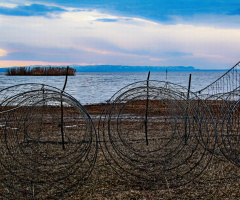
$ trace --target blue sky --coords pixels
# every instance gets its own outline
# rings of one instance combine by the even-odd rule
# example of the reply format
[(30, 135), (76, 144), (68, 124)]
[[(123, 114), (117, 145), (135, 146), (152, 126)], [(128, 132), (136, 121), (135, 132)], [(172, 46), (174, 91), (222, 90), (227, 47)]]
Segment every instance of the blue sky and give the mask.
[(15, 0), (1, 0), (0, 5), (0, 67), (21, 66), (40, 64), (62, 65), (80, 64), (99, 64), (145, 66), (193, 66), (200, 69), (228, 69), (240, 60), (240, 0), (234, 0), (184, 0), (103, 0), (99, 1), (93, 0), (39, 0), (33, 1), (23, 0), (19, 1)]

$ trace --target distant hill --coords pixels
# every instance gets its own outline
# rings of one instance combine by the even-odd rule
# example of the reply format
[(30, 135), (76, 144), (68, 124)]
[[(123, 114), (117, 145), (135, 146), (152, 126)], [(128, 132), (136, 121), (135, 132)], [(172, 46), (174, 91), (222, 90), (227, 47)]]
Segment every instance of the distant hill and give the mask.
[[(79, 65), (70, 65), (68, 66), (76, 70), (76, 72), (145, 72), (149, 71), (154, 72), (165, 72), (166, 70), (170, 72), (171, 71), (188, 71), (186, 72), (195, 71), (207, 71), (205, 70), (195, 69), (194, 67), (190, 66), (133, 66), (113, 65), (87, 65), (83, 66)], [(32, 68), (37, 67), (47, 67), (50, 65), (45, 66), (39, 65), (35, 65), (33, 66), (25, 66), (28, 67)], [(8, 72), (6, 71), (10, 68), (0, 68), (0, 72)], [(60, 65), (62, 66), (53, 66), (56, 67), (67, 67), (64, 65)], [(215, 70), (214, 70), (213, 69), (209, 71), (219, 71), (217, 69)]]
[(156, 66), (131, 66), (113, 65), (92, 65), (82, 66), (74, 65), (70, 67), (72, 67), (75, 68), (77, 72), (140, 72), (153, 71), (151, 72), (158, 71), (166, 71), (166, 69), (169, 71), (193, 71), (197, 70), (193, 67), (191, 66), (186, 67), (182, 66), (160, 66), (154, 67)]

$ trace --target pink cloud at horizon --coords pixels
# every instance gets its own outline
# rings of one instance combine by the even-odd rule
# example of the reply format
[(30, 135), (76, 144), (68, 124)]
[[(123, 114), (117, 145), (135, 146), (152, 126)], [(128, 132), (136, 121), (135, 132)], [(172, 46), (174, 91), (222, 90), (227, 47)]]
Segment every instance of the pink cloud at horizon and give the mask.
[(16, 67), (20, 67), (34, 65), (54, 65), (52, 66), (57, 65), (75, 65), (73, 64), (80, 65), (91, 65), (93, 64), (83, 63), (72, 63), (56, 62), (52, 62), (36, 61), (21, 61), (13, 60), (15, 61), (9, 60), (0, 60), (0, 68)]

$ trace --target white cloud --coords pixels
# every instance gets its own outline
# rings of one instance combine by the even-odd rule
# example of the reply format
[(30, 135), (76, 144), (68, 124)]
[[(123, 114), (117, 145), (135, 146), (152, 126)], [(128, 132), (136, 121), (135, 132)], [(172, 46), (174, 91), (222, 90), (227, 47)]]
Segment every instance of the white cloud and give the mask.
[(13, 8), (17, 7), (17, 4), (9, 3), (0, 2), (0, 7)]
[[(172, 25), (161, 24), (137, 18), (118, 17), (101, 13), (96, 10), (91, 11), (65, 12), (60, 15), (52, 16), (52, 18), (38, 17), (28, 17), (0, 16), (0, 28), (1, 32), (0, 43), (13, 43), (22, 44), (28, 46), (51, 48), (69, 49), (70, 48), (112, 56), (111, 55), (125, 57), (131, 62), (131, 58), (138, 56), (146, 58), (150, 61), (161, 63), (168, 61), (168, 57), (163, 57), (165, 52), (184, 52), (192, 55), (173, 61), (173, 63), (179, 61), (178, 65), (184, 65), (186, 62), (189, 66), (194, 58), (198, 61), (201, 60), (205, 62), (218, 62), (223, 60), (233, 61), (239, 59), (240, 45), (240, 29), (216, 28), (209, 26), (202, 26), (182, 24)], [(111, 19), (117, 21), (109, 22), (99, 21), (99, 19)], [(138, 55), (138, 52), (146, 52), (146, 55)], [(136, 59), (134, 64), (141, 64)], [(98, 62), (96, 59), (92, 62)], [(109, 45), (102, 45), (104, 43)]]
[(0, 57), (3, 56), (7, 55), (7, 52), (5, 50), (1, 49), (0, 50)]

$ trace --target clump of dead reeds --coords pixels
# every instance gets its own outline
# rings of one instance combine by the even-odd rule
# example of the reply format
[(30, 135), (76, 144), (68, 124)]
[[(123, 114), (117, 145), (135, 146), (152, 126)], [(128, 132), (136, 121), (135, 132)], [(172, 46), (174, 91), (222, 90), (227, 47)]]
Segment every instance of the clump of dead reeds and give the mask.
[(71, 76), (74, 76), (76, 73), (76, 69), (68, 67), (68, 72), (66, 67), (54, 67), (48, 66), (50, 67), (19, 67), (9, 68), (6, 73), (6, 75), (11, 76), (62, 76), (67, 74)]

